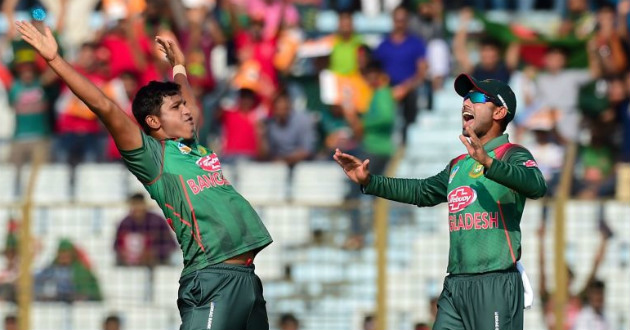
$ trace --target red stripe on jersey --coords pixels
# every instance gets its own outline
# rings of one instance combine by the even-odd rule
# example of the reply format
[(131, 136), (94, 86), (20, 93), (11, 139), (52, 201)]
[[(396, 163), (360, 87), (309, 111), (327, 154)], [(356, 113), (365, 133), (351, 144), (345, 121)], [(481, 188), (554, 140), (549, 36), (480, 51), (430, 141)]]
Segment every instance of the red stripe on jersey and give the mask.
[(502, 223), (504, 228), (504, 230), (512, 259), (515, 264), (516, 262), (516, 260), (511, 242), (511, 240), (508, 233), (504, 218), (500, 201), (497, 201), (497, 203), (499, 210), (501, 218)]
[(174, 211), (174, 207), (169, 204), (165, 203), (165, 206), (170, 209), (173, 210), (173, 214), (178, 217), (181, 222), (190, 227), (192, 227), (192, 225), (187, 221), (182, 218), (180, 214)]
[(193, 236), (195, 240), (203, 252), (205, 252), (205, 249), (202, 243), (202, 241), (196, 217), (191, 201), (190, 201), (186, 186), (184, 182), (183, 177), (184, 176), (180, 175), (180, 179), (184, 193), (190, 209), (193, 218), (194, 228), (195, 226), (196, 236), (193, 232)]

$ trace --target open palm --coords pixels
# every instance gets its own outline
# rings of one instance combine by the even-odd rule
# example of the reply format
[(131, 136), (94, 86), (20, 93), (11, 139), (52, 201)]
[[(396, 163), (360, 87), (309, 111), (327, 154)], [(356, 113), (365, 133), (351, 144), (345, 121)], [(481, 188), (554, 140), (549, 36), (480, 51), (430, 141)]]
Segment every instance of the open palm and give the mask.
[(161, 36), (157, 36), (156, 39), (160, 51), (165, 54), (171, 66), (180, 65), (185, 65), (185, 60), (184, 55), (179, 46), (176, 42), (170, 39)]
[(348, 177), (354, 182), (362, 185), (366, 185), (368, 183), (369, 173), (368, 167), (369, 159), (363, 161), (351, 155), (342, 152), (337, 148), (333, 157), (335, 160), (342, 168)]
[(42, 33), (29, 22), (25, 21), (17, 21), (16, 24), (17, 31), (21, 34), (22, 39), (31, 45), (45, 60), (50, 61), (56, 58), (58, 51), (58, 45), (49, 27), (45, 26), (45, 33)]

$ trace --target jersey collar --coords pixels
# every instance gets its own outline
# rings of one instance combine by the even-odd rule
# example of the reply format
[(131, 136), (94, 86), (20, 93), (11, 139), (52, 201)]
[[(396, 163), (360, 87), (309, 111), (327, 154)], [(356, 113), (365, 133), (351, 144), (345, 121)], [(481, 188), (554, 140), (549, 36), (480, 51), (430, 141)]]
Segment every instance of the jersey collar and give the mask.
[(487, 143), (484, 145), (484, 149), (486, 152), (490, 152), (500, 146), (509, 142), (508, 135), (509, 134), (502, 134), (502, 135), (495, 138), (491, 140)]

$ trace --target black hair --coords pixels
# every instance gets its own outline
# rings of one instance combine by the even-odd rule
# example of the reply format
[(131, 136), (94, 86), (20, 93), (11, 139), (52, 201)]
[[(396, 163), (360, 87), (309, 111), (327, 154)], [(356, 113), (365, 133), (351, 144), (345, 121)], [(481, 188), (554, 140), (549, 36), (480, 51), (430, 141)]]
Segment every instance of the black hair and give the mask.
[(480, 46), (482, 47), (487, 46), (492, 47), (500, 51), (503, 49), (503, 46), (497, 39), (486, 36), (480, 39)]
[(290, 100), (290, 95), (288, 89), (284, 87), (280, 87), (276, 93), (274, 95), (272, 104), (273, 102), (274, 106), (275, 104), (278, 100), (285, 98), (284, 99)]
[(291, 322), (296, 324), (299, 325), (299, 320), (291, 313), (285, 313), (280, 315), (280, 325), (282, 325)]
[(599, 290), (604, 291), (605, 289), (605, 283), (601, 280), (597, 279), (593, 279), (588, 285), (589, 290)]
[(401, 2), (401, 4), (395, 7), (392, 12), (393, 13), (400, 10), (404, 11), (405, 13), (409, 13), (409, 9), (403, 4)]
[(4, 321), (5, 324), (9, 324), (13, 323), (13, 324), (17, 323), (17, 316), (13, 314), (9, 314), (5, 316)]
[(239, 98), (248, 98), (256, 100), (258, 99), (256, 92), (255, 92), (251, 89), (247, 88), (243, 88), (239, 90)]
[(557, 45), (551, 45), (545, 50), (545, 54), (554, 53), (558, 53), (564, 56), (565, 58), (569, 56), (569, 50), (564, 47)]
[(128, 201), (131, 202), (144, 202), (145, 200), (145, 198), (143, 194), (141, 193), (135, 193), (130, 196), (129, 195)]
[(132, 110), (134, 117), (145, 133), (149, 135), (151, 129), (146, 122), (146, 117), (150, 115), (159, 116), (161, 107), (165, 97), (177, 95), (181, 94), (180, 85), (173, 82), (165, 82), (151, 81), (137, 92), (132, 104)]
[(110, 315), (106, 317), (103, 323), (103, 324), (107, 324), (113, 322), (119, 325), (121, 324), (121, 320), (119, 316), (115, 315)]
[(370, 60), (367, 64), (365, 68), (365, 72), (368, 73), (380, 73), (384, 72), (383, 66), (381, 62), (377, 60)]
[(348, 17), (352, 18), (354, 13), (352, 10), (346, 9), (342, 9), (337, 12), (338, 18), (341, 18), (343, 16), (350, 16)]
[(617, 12), (616, 11), (616, 7), (613, 4), (605, 2), (604, 2), (600, 4), (597, 10), (598, 12), (605, 11), (609, 11), (613, 13)]

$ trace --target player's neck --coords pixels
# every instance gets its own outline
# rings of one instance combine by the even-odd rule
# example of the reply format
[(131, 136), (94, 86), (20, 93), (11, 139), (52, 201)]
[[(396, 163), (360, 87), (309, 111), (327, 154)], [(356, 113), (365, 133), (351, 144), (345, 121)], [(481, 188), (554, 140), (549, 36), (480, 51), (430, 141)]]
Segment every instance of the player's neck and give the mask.
[(482, 145), (484, 145), (484, 146), (489, 142), (502, 135), (504, 134), (498, 129), (491, 128), (485, 135), (479, 138)]

